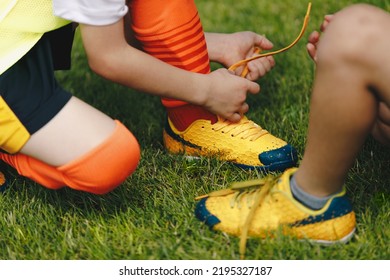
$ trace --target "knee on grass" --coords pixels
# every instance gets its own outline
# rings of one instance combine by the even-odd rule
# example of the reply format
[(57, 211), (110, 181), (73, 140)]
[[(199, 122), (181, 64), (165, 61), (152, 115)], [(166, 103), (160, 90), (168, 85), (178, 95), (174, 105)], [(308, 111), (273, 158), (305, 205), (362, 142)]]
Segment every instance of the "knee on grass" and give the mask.
[(140, 148), (136, 139), (130, 131), (125, 128), (121, 123), (117, 122), (117, 126), (113, 134), (107, 140), (84, 156), (66, 165), (56, 168), (61, 172), (65, 184), (74, 189), (85, 191), (96, 194), (104, 194), (110, 192), (123, 182), (126, 178), (134, 172), (140, 160)]
[(96, 194), (104, 194), (109, 192), (118, 186), (130, 175), (134, 172), (138, 164), (140, 157), (140, 148), (138, 142), (132, 134), (123, 124), (117, 122), (117, 125), (112, 135), (102, 143), (81, 157), (62, 166), (58, 167), (53, 166), (29, 156), (22, 154), (9, 155), (11, 154), (0, 153), (0, 159), (17, 169), (18, 173), (50, 189), (58, 189), (67, 186), (73, 189)]

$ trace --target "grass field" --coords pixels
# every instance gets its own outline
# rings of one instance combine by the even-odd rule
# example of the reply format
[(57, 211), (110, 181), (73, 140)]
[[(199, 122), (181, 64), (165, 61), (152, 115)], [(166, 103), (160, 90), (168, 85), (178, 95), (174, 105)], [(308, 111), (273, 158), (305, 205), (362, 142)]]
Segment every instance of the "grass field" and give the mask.
[[(151, 259), (155, 260), (162, 259), (238, 259), (238, 238), (211, 231), (194, 217), (194, 197), (221, 188), (234, 181), (256, 178), (262, 175), (252, 171), (245, 171), (213, 159), (202, 159), (198, 161), (187, 161), (184, 157), (167, 154), (162, 145), (162, 130), (165, 113), (158, 98), (110, 83), (92, 73), (88, 67), (78, 34), (74, 46), (72, 70), (58, 73), (58, 78), (63, 87), (114, 118), (121, 120), (137, 137), (142, 149), (142, 158), (137, 171), (118, 188), (105, 196), (97, 196), (66, 189), (51, 191), (18, 176), (11, 168), (2, 167), (11, 183), (10, 188), (0, 196), (0, 259)], [(357, 215), (357, 234), (348, 244), (324, 247), (283, 237), (263, 241), (252, 239), (248, 241), (246, 259), (292, 260), (313, 259), (369, 260), (390, 259), (390, 151), (368, 139), (348, 177), (346, 185)], [(358, 1), (336, 0), (320, 1), (314, 0), (308, 31), (300, 42), (288, 52), (275, 57), (277, 65), (267, 76), (259, 81), (262, 88), (262, 94), (249, 97), (250, 111), (248, 117), (265, 127), (269, 131), (293, 144), (302, 156), (306, 138), (310, 94), (315, 67), (304, 50), (309, 32), (320, 25), (324, 14), (332, 13), (347, 5)], [(248, 0), (196, 0), (205, 31), (228, 32), (251, 30), (266, 35), (274, 44), (276, 49), (289, 44), (299, 32), (307, 5), (307, 1), (297, 0), (276, 1)], [(372, 0), (367, 2), (390, 11), (390, 0)]]

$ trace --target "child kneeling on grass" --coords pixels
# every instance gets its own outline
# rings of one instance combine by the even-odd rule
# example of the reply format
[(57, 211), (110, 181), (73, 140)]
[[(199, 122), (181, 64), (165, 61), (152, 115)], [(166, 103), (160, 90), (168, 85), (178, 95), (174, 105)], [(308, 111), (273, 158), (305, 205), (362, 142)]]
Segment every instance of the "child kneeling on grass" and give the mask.
[(140, 147), (132, 133), (119, 121), (111, 118), (62, 89), (55, 80), (54, 70), (68, 68), (73, 35), (72, 22), (78, 23), (89, 64), (93, 71), (107, 79), (141, 91), (160, 96), (168, 116), (164, 133), (164, 143), (167, 150), (173, 153), (186, 153), (193, 156), (222, 155), (221, 159), (245, 167), (263, 170), (282, 170), (296, 164), (296, 150), (284, 141), (272, 135), (244, 116), (249, 107), (246, 101), (248, 93), (257, 94), (261, 87), (254, 81), (263, 76), (275, 65), (272, 57), (261, 58), (248, 64), (249, 71), (245, 78), (235, 75), (225, 68), (210, 72), (210, 61), (215, 61), (227, 67), (254, 54), (254, 46), (267, 51), (273, 44), (263, 36), (250, 32), (239, 32), (231, 34), (204, 33), (194, 0), (131, 0), (91, 1), (71, 0), (67, 1), (53, 0), (2, 0), (0, 4), (0, 159), (15, 168), (19, 173), (51, 189), (57, 189), (66, 186), (78, 190), (99, 194), (107, 193), (116, 187), (135, 171), (140, 158)]
[(272, 236), (275, 231), (301, 239), (307, 239), (322, 243), (346, 242), (352, 237), (355, 230), (355, 215), (343, 187), (346, 176), (365, 140), (370, 133), (383, 144), (390, 144), (390, 56), (387, 52), (390, 48), (390, 37), (385, 36), (390, 28), (390, 14), (373, 6), (360, 4), (348, 7), (333, 15), (327, 16), (321, 27), (322, 37), (315, 31), (309, 36), (308, 52), (317, 65), (316, 74), (311, 102), (307, 144), (303, 158), (298, 169), (288, 169), (279, 178), (250, 181), (234, 184), (230, 189), (214, 192), (201, 199), (196, 208), (196, 216), (211, 228), (241, 237), (241, 254), (243, 254), (247, 236), (260, 237)]

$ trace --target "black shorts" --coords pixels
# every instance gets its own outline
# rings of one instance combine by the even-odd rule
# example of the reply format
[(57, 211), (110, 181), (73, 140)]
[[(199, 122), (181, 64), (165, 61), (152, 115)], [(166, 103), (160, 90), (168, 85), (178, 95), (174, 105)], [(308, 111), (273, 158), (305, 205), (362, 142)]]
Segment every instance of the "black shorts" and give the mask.
[[(55, 65), (60, 64), (64, 65), (68, 62), (56, 62), (54, 55), (62, 56), (53, 52), (52, 33), (46, 33), (40, 40), (28, 53), (15, 64), (0, 76), (0, 148), (9, 153), (17, 153), (24, 145), (28, 141), (29, 137), (45, 125), (61, 110), (71, 97), (71, 94), (61, 88), (58, 84), (54, 76)], [(70, 48), (68, 52), (70, 55)]]

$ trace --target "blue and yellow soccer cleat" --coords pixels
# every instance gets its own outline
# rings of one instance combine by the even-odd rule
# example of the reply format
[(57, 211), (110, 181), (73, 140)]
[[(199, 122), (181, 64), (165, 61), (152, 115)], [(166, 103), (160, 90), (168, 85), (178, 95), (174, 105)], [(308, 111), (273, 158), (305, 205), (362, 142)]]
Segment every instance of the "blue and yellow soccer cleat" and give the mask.
[(247, 236), (261, 238), (272, 237), (279, 233), (297, 238), (324, 244), (331, 244), (339, 242), (344, 243), (350, 240), (354, 233), (356, 224), (354, 212), (350, 203), (346, 196), (345, 190), (331, 198), (321, 210), (311, 210), (294, 199), (290, 190), (290, 179), (296, 168), (286, 170), (279, 178), (271, 178), (232, 184), (231, 188), (214, 192), (199, 199), (195, 212), (197, 218), (207, 224), (211, 229), (221, 231), (228, 234), (241, 237), (240, 252), (242, 256), (245, 250)]
[(223, 161), (231, 162), (240, 167), (247, 169), (257, 169), (261, 171), (282, 171), (295, 165), (297, 161), (297, 153), (295, 149), (284, 141), (274, 136), (255, 123), (244, 117), (237, 123), (233, 123), (219, 118), (217, 122), (213, 124), (208, 120), (198, 120), (189, 126), (185, 131), (181, 132), (177, 130), (169, 119), (165, 127), (163, 134), (164, 145), (169, 152), (176, 154), (185, 154), (186, 156), (197, 157), (201, 156), (208, 157), (215, 157)]

